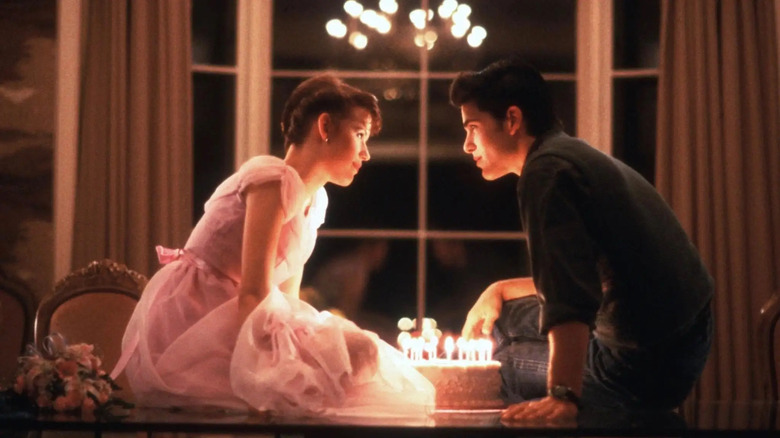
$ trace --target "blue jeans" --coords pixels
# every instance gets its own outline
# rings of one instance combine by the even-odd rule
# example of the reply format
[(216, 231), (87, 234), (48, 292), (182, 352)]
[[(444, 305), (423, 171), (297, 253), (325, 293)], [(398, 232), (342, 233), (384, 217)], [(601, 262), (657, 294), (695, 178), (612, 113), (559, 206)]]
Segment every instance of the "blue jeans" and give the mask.
[[(713, 327), (711, 310), (708, 304), (690, 327), (668, 340), (651, 347), (631, 349), (611, 349), (593, 336), (589, 341), (588, 352), (583, 379), (582, 404), (585, 409), (667, 410), (678, 406), (687, 396), (702, 372), (711, 347)], [(546, 393), (549, 358), (548, 338), (539, 334), (539, 303), (535, 295), (505, 302), (501, 314), (494, 327), (493, 334), (496, 345), (494, 358), (501, 362), (502, 396), (507, 404), (544, 397)]]

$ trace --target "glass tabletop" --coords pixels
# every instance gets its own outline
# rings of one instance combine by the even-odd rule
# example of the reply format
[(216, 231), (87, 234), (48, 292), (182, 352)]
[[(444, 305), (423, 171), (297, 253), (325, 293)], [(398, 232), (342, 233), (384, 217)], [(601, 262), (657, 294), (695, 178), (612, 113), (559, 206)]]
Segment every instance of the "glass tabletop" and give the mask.
[(520, 423), (505, 423), (500, 420), (500, 410), (469, 411), (436, 411), (430, 415), (413, 418), (395, 417), (338, 416), (294, 417), (206, 408), (169, 409), (155, 408), (135, 408), (120, 413), (122, 418), (106, 419), (86, 419), (71, 415), (35, 414), (24, 412), (0, 412), (0, 431), (46, 431), (69, 430), (103, 432), (196, 432), (200, 434), (251, 433), (295, 434), (303, 436), (334, 433), (343, 436), (440, 436), (450, 434), (506, 436), (710, 436), (721, 434), (751, 436), (777, 430), (778, 403), (763, 402), (700, 402), (680, 412), (611, 412), (582, 411), (576, 421), (568, 424)]

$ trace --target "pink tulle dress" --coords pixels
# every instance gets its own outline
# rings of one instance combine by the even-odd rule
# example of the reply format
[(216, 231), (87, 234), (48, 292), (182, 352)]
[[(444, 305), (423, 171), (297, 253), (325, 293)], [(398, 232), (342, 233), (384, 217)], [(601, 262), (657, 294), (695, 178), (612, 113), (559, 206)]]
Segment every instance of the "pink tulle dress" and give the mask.
[[(123, 353), (114, 375), (124, 369), (138, 404), (146, 406), (214, 406), (233, 409), (254, 409), (288, 415), (321, 415), (414, 416), (427, 415), (433, 411), (435, 392), (431, 384), (415, 370), (401, 353), (370, 332), (341, 317), (318, 311), (308, 304), (279, 290), (277, 286), (301, 270), (314, 248), (317, 230), (324, 220), (327, 198), (324, 188), (319, 190), (304, 214), (304, 184), (295, 170), (276, 157), (260, 156), (247, 161), (237, 172), (222, 183), (205, 205), (205, 212), (181, 251), (157, 247), (163, 266), (150, 280), (129, 322), (122, 343)], [(284, 218), (273, 275), (274, 289), (253, 311), (242, 325), (239, 320), (237, 299), (241, 268), (241, 252), (246, 188), (277, 179), (281, 184)]]

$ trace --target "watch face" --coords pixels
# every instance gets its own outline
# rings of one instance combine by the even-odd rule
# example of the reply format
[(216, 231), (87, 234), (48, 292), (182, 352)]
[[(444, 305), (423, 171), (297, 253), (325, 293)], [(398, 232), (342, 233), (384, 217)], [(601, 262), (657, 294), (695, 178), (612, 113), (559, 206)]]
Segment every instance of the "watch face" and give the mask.
[(557, 385), (552, 387), (549, 391), (549, 395), (556, 399), (568, 401), (572, 402), (576, 404), (579, 403), (579, 397), (575, 394), (571, 388), (561, 385)]
[(551, 395), (556, 398), (563, 399), (567, 399), (567, 393), (569, 390), (567, 387), (558, 385), (560, 386), (555, 386), (551, 388)]

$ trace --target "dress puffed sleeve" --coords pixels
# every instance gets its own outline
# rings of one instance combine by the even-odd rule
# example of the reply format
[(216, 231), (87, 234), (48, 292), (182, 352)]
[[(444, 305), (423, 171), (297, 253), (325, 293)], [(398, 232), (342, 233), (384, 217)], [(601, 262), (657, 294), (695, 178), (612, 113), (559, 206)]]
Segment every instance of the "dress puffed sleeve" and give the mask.
[(285, 221), (289, 220), (300, 210), (304, 200), (303, 183), (296, 171), (281, 159), (273, 156), (257, 156), (244, 163), (237, 173), (238, 179), (238, 188), (237, 193), (241, 201), (245, 203), (245, 195), (248, 188), (276, 180), (281, 182), (281, 195)]
[(311, 222), (312, 226), (317, 229), (324, 223), (328, 204), (328, 198), (325, 188), (319, 188), (314, 197), (314, 200), (312, 204), (312, 211), (310, 212)]

